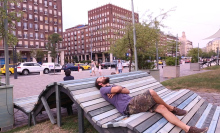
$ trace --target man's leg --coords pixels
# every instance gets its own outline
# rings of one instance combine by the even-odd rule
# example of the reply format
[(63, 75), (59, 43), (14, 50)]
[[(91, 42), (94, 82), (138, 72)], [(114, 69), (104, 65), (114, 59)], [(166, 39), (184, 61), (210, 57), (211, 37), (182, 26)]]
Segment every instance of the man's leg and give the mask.
[(173, 124), (179, 127), (185, 131), (186, 132), (188, 132), (190, 127), (190, 126), (187, 125), (181, 121), (172, 113), (163, 105), (161, 104), (159, 104), (155, 110), (155, 112), (159, 113), (164, 116), (167, 120), (168, 121)]
[(164, 99), (161, 99), (155, 91), (151, 89), (149, 89), (149, 91), (151, 95), (156, 103), (164, 105), (169, 111), (171, 111), (175, 108), (172, 106), (167, 104), (162, 100)]

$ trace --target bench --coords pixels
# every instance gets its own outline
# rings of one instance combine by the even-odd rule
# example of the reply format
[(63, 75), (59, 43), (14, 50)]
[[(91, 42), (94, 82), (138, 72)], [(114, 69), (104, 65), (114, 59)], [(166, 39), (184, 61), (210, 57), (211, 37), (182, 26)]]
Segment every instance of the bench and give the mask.
[[(80, 133), (84, 132), (83, 117), (84, 115), (98, 132), (137, 132), (152, 133), (156, 132), (163, 133), (172, 133), (183, 132), (181, 129), (175, 126), (170, 123), (164, 118), (160, 114), (156, 113), (145, 112), (132, 115), (127, 118), (119, 113), (115, 107), (103, 99), (99, 91), (94, 84), (96, 78), (88, 78), (90, 79), (85, 79), (70, 81), (60, 82), (56, 83), (62, 88), (69, 90), (75, 103), (78, 105), (78, 115), (79, 131)], [(158, 82), (151, 76), (144, 72), (138, 71), (134, 72), (112, 75), (110, 75), (110, 84), (116, 84), (121, 85), (131, 90), (129, 95), (133, 97), (142, 93), (149, 89), (155, 90), (159, 96), (161, 96), (163, 100), (172, 105), (182, 109), (188, 110), (190, 112), (185, 116), (178, 116), (179, 119), (191, 126), (204, 127), (208, 126), (209, 128), (208, 133), (220, 133), (220, 120), (219, 122), (220, 107), (208, 103), (197, 94), (189, 90), (184, 89), (177, 91), (172, 91), (166, 88)]]
[[(72, 112), (72, 107), (73, 101), (69, 92), (66, 89), (60, 88), (59, 87), (56, 83), (53, 83), (49, 85), (38, 95), (14, 99), (14, 108), (20, 110), (28, 116), (28, 125), (31, 126), (33, 121), (33, 125), (36, 125), (36, 116), (43, 111), (46, 111), (51, 122), (53, 124), (57, 123), (50, 109), (58, 107), (63, 107), (67, 109), (68, 114), (71, 114)], [(60, 103), (59, 101), (58, 104), (61, 104), (57, 106), (57, 102), (55, 102), (59, 99)], [(58, 125), (60, 126), (61, 124), (58, 120)], [(58, 116), (59, 119), (62, 116)], [(56, 92), (60, 91), (59, 92), (59, 93)]]

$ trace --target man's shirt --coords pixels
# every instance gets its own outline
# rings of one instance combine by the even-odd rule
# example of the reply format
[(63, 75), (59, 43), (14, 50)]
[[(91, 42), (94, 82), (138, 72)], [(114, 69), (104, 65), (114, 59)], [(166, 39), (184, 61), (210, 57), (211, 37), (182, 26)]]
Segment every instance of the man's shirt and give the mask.
[(114, 105), (119, 112), (124, 115), (125, 115), (124, 112), (125, 111), (127, 106), (132, 98), (132, 96), (131, 98), (128, 94), (124, 94), (120, 93), (116, 94), (111, 98), (108, 98), (107, 94), (111, 94), (111, 88), (117, 85), (108, 85), (110, 86), (102, 87), (100, 88), (100, 92), (103, 98), (110, 103)]

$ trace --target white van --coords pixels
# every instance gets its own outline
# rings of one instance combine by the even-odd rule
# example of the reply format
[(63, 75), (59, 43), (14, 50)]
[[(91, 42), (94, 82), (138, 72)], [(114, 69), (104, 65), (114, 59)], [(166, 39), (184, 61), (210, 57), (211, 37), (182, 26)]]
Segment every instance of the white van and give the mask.
[[(54, 63), (43, 63), (42, 66), (43, 67), (49, 68), (49, 71), (52, 72), (54, 71)], [(56, 63), (55, 64), (55, 70), (56, 72), (60, 72), (62, 68), (62, 66), (60, 64)]]

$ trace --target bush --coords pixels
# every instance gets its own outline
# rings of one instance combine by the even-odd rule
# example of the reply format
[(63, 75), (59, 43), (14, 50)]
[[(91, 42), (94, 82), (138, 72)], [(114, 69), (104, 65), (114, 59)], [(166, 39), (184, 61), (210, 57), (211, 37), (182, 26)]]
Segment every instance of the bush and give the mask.
[[(166, 58), (165, 62), (166, 60), (166, 65), (169, 66), (175, 66), (175, 62), (176, 58), (174, 57), (170, 57)], [(179, 59), (177, 57), (177, 65), (179, 65)]]

